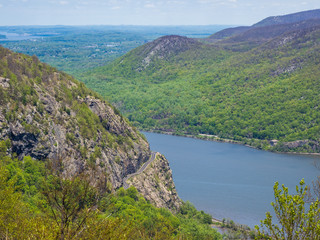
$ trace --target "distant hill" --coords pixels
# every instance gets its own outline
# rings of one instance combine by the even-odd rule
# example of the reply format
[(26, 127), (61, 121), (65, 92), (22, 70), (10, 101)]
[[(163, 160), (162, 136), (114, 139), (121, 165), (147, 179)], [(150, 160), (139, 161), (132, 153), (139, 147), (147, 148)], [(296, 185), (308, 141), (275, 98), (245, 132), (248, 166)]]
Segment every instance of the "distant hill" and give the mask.
[(317, 10), (312, 10), (295, 13), (281, 16), (272, 16), (265, 19), (251, 26), (254, 27), (258, 27), (274, 25), (280, 24), (295, 23), (304, 21), (312, 19), (320, 19), (320, 9), (315, 9)]
[(225, 44), (238, 45), (244, 43), (247, 45), (251, 42), (251, 47), (261, 44), (281, 35), (292, 32), (311, 28), (316, 27), (320, 25), (320, 18), (318, 19), (304, 20), (304, 21), (292, 23), (272, 25), (268, 25), (260, 27), (253, 27), (245, 31), (232, 36), (226, 39), (221, 40), (219, 43), (221, 44)]
[(260, 148), (278, 151), (313, 152), (320, 153), (320, 84), (319, 80), (320, 72), (320, 22), (317, 18), (298, 22), (251, 28), (230, 38), (207, 44), (199, 44), (190, 39), (174, 37), (161, 38), (131, 51), (111, 64), (89, 72), (82, 78), (88, 86), (100, 92), (114, 104), (137, 126), (142, 129), (180, 134), (189, 134), (200, 137), (200, 134), (210, 135), (217, 139), (229, 139)]
[[(316, 9), (318, 10), (313, 10), (301, 12), (296, 13), (287, 15), (269, 17), (251, 26), (244, 26), (232, 28), (228, 28), (220, 31), (212, 35), (207, 39), (209, 42), (213, 42), (238, 35), (244, 35), (254, 37), (264, 38), (269, 32), (274, 33), (266, 38), (274, 37), (275, 32), (281, 33), (281, 31), (288, 31), (290, 27), (295, 26), (296, 28), (299, 27), (299, 24), (291, 24), (293, 23), (310, 22), (311, 25), (313, 21), (307, 21), (310, 20), (320, 19), (320, 9)], [(275, 25), (283, 25), (276, 28)], [(247, 30), (250, 32), (246, 34)], [(265, 27), (267, 28), (260, 28)], [(259, 35), (262, 34), (262, 36)]]
[(138, 48), (142, 50), (143, 50), (139, 55), (150, 57), (156, 55), (160, 58), (165, 59), (169, 57), (171, 56), (169, 55), (175, 55), (180, 54), (180, 53), (191, 49), (195, 47), (199, 47), (201, 44), (199, 41), (189, 38), (181, 36), (174, 35), (171, 35), (167, 36), (161, 37), (151, 42), (144, 45), (143, 48)]
[(211, 42), (213, 42), (224, 39), (228, 37), (230, 37), (241, 33), (246, 31), (247, 30), (248, 30), (252, 27), (246, 26), (239, 26), (241, 27), (228, 28), (220, 31), (210, 36), (207, 40)]

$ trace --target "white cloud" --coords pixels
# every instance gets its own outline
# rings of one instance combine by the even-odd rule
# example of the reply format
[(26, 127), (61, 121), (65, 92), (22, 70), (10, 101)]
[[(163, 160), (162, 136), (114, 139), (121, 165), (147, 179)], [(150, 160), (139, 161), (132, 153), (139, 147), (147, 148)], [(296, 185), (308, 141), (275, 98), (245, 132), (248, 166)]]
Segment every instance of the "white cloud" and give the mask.
[(0, 3), (0, 8), (3, 7), (2, 3), (1, 5)]
[(232, 3), (236, 3), (239, 1), (237, 0), (196, 0), (199, 2), (197, 3), (204, 4), (215, 4), (224, 5)]
[(59, 1), (60, 6), (61, 5), (66, 5), (70, 3), (67, 1)]
[(146, 8), (155, 8), (155, 5), (151, 3), (148, 3), (143, 6)]
[(121, 9), (121, 7), (119, 6), (114, 6), (110, 9), (115, 10)]
[(177, 0), (171, 0), (167, 1), (167, 4), (177, 4), (184, 5), (187, 3), (185, 1)]

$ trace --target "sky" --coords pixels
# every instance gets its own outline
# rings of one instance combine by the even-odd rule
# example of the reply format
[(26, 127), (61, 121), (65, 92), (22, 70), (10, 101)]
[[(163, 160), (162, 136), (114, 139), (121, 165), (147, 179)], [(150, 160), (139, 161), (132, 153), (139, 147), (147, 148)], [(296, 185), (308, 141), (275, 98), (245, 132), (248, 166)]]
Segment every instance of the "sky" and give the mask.
[(251, 25), (269, 16), (282, 15), (307, 10), (316, 9), (320, 9), (320, 0), (0, 0), (0, 26), (21, 25)]

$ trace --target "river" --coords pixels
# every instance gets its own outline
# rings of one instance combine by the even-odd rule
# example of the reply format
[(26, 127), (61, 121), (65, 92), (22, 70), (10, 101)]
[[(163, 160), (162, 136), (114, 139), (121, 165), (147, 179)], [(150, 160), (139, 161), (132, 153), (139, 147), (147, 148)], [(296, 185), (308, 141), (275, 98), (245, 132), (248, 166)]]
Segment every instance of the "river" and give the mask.
[(231, 219), (238, 223), (247, 225), (251, 227), (260, 223), (260, 220), (265, 219), (265, 211), (273, 211), (270, 203), (274, 200), (273, 195), (273, 186), (276, 181), (288, 187), (291, 192), (295, 192), (295, 187), (303, 177), (307, 184), (311, 184), (316, 179), (320, 172), (314, 165), (316, 163), (320, 164), (320, 156), (304, 155), (280, 154), (258, 150), (236, 144), (216, 142), (161, 134), (143, 132), (147, 138), (153, 151), (158, 151), (165, 155), (169, 161), (173, 174), (173, 178), (179, 195), (182, 200), (191, 202), (196, 206), (198, 210), (203, 210), (218, 219)]
[(34, 36), (30, 34), (22, 34), (7, 32), (0, 31), (1, 36), (2, 35), (4, 35), (7, 37), (4, 39), (0, 39), (0, 41), (15, 41), (28, 40), (32, 39), (41, 38), (41, 36)]

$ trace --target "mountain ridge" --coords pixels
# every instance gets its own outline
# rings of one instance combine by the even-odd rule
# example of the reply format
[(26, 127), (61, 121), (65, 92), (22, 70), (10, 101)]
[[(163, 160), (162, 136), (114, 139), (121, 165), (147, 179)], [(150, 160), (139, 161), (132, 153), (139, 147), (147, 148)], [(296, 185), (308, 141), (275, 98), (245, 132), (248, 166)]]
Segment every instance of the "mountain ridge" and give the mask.
[(251, 26), (254, 27), (258, 27), (262, 26), (271, 25), (282, 24), (299, 22), (308, 20), (313, 19), (319, 19), (320, 17), (320, 9), (316, 9), (312, 10), (304, 11), (296, 13), (288, 14), (277, 16), (271, 16)]
[[(254, 33), (254, 32), (258, 32), (254, 36), (259, 37), (261, 36), (258, 34), (265, 33), (266, 29), (270, 31), (272, 27), (276, 27), (276, 25), (291, 26), (296, 24), (294, 23), (305, 22), (320, 19), (320, 9), (311, 10), (286, 15), (269, 17), (264, 19), (261, 21), (251, 26), (241, 26), (233, 28), (228, 28), (220, 31), (210, 36), (206, 39), (209, 42), (214, 42), (225, 39), (230, 38), (236, 37), (239, 35), (246, 35), (246, 32), (250, 31)], [(286, 28), (285, 31), (289, 31)]]

